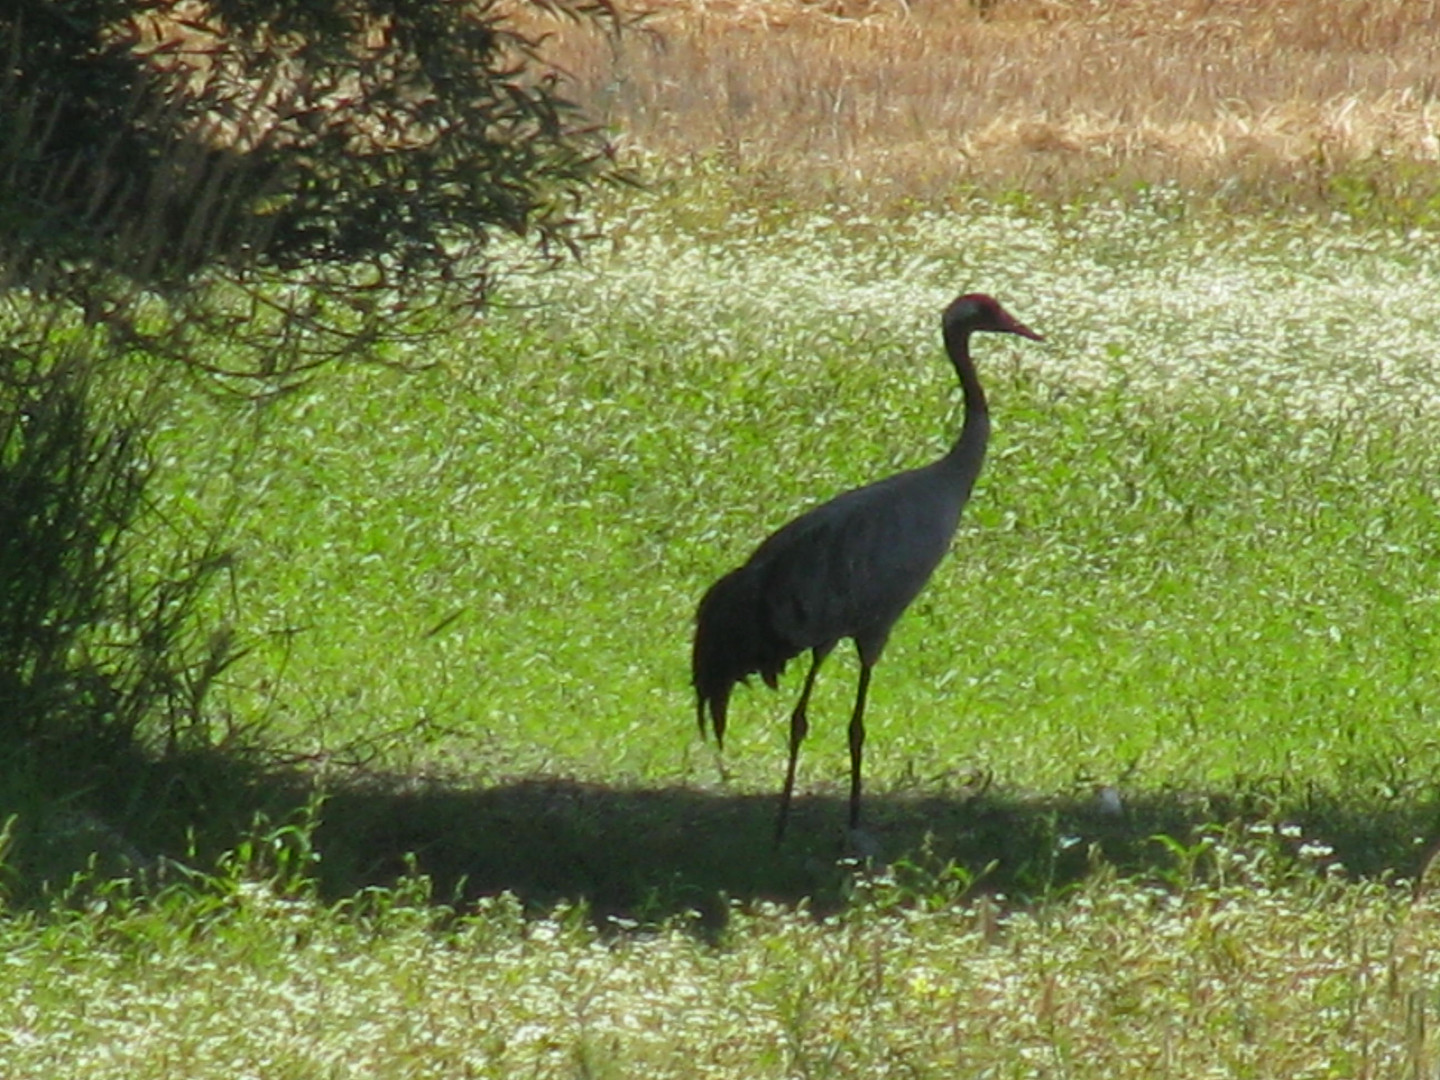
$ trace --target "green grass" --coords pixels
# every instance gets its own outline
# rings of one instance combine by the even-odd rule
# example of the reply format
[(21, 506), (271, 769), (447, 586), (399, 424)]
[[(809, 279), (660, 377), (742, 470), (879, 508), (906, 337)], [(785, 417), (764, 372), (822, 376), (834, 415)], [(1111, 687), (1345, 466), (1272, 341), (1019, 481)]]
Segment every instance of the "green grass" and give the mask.
[[(976, 342), (997, 425), (992, 454), (951, 557), (899, 627), (875, 681), (867, 769), (877, 825), (896, 824), (890, 855), (913, 848), (925, 826), (905, 801), (940, 795), (962, 811), (983, 775), (1008, 805), (1057, 799), (1083, 811), (1098, 785), (1114, 785), (1132, 805), (1161, 802), (1156, 826), (1229, 811), (1272, 817), (1329, 815), (1352, 863), (1400, 869), (1433, 817), (1440, 563), (1431, 437), (1434, 256), (1417, 239), (1310, 223), (1173, 221), (1163, 198), (1149, 209), (1028, 217), (733, 221), (728, 235), (684, 233), (662, 214), (631, 221), (622, 248), (563, 275), (531, 281), (420, 374), (380, 369), (344, 371), (255, 410), (263, 442), (230, 480), (243, 499), (235, 590), (243, 638), (259, 644), (232, 698), (238, 717), (265, 717), (274, 740), (332, 761), (516, 792), (515, 817), (539, 775), (591, 792), (675, 789), (748, 803), (777, 787), (794, 674), (782, 695), (742, 691), (723, 768), (695, 736), (687, 678), (690, 621), (699, 593), (773, 528), (817, 499), (939, 453), (959, 422), (935, 313), (955, 290), (988, 287), (1051, 338), (1044, 347), (994, 337)], [(824, 808), (802, 816), (802, 849), (830, 851), (854, 663), (842, 650), (820, 680), (801, 784)], [(176, 473), (195, 477), (232, 455), (233, 405), (176, 426)], [(427, 867), (457, 876), (484, 858), (484, 844)], [(620, 795), (597, 817), (619, 824), (635, 805)], [(1048, 819), (1037, 811), (1021, 833), (1044, 835)]]
[[(717, 766), (695, 739), (686, 684), (690, 621), (698, 594), (773, 528), (819, 498), (937, 454), (959, 422), (934, 315), (950, 291), (986, 285), (1052, 338), (1046, 347), (993, 338), (976, 343), (997, 426), (990, 460), (950, 559), (900, 627), (876, 679), (871, 766), (878, 790), (984, 767), (1007, 787), (1051, 793), (1094, 782), (1200, 789), (1261, 775), (1335, 787), (1394, 762), (1405, 778), (1431, 775), (1440, 569), (1428, 363), (1438, 305), (1402, 312), (1405, 336), (1378, 355), (1347, 355), (1347, 334), (1366, 340), (1398, 324), (1383, 308), (1387, 280), (1414, 276), (1414, 249), (1399, 245), (1362, 294), (1350, 291), (1381, 261), (1365, 238), (1319, 228), (1234, 237), (1188, 225), (1156, 246), (1145, 220), (1093, 229), (1008, 221), (1018, 252), (997, 284), (963, 266), (925, 265), (924, 234), (879, 241), (872, 226), (800, 224), (704, 244), (653, 232), (637, 259), (623, 253), (515, 296), (536, 305), (497, 312), (418, 375), (382, 370), (348, 371), (264, 407), (265, 444), (236, 481), (248, 500), (236, 577), (245, 635), (264, 644), (235, 703), (242, 716), (269, 709), (278, 736), (396, 770), (433, 769), (486, 781), (541, 772), (601, 783), (714, 783)], [(734, 791), (770, 790), (779, 767), (787, 696), (742, 692), (728, 765)], [(854, 682), (849, 656), (837, 656), (821, 680), (806, 785), (831, 785), (843, 774), (843, 717)], [(1108, 263), (1114, 291), (1065, 294), (1022, 284), (1058, 254), (1081, 267)], [(192, 435), (216, 419), (188, 417), (176, 434), (191, 476), (222, 454)], [(1291, 281), (1288, 297), (1194, 291), (1199, 279)], [(1183, 278), (1137, 294), (1130, 282), (1158, 265)], [(1326, 278), (1347, 306), (1332, 313), (1310, 287)], [(1341, 251), (1317, 266), (1314, 249)], [(1201, 267), (1183, 261), (1218, 248)]]
[(779, 906), (734, 907), (723, 937), (706, 942), (682, 920), (643, 931), (615, 923), (599, 930), (573, 907), (535, 919), (510, 896), (481, 901), (462, 916), (433, 903), (419, 880), (329, 907), (261, 881), (222, 876), (138, 903), (113, 888), (82, 914), (0, 923), (7, 1008), (0, 1058), (7, 1075), (139, 1079), (176, 1077), (622, 1077), (1101, 1076), (1410, 1077), (1430, 1074), (1436, 1061), (1437, 907), (1382, 885), (1348, 885), (1279, 873), (1266, 837), (1218, 841), (1206, 848), (1219, 880), (1207, 885), (1179, 876), (1164, 888), (1140, 887), (1100, 872), (1061, 903), (1011, 912), (989, 900), (916, 906), (888, 878), (870, 882), (858, 907), (823, 920)]
[[(254, 407), (186, 393), (159, 448), (167, 482), (160, 510), (199, 519), (236, 505), (234, 571), (214, 605), (252, 648), (217, 702), (247, 738), (257, 730), (300, 764), (273, 778), (272, 815), (323, 791), (316, 829), (269, 831), (208, 882), (191, 878), (147, 901), (87, 878), (72, 899), (1, 923), (19, 1018), (0, 1034), (0, 1074), (57, 1076), (653, 1076), (1068, 1075), (1415, 1076), (1435, 1066), (1435, 913), (1407, 891), (1436, 832), (1440, 750), (1440, 448), (1434, 443), (1440, 264), (1428, 239), (1314, 220), (1194, 221), (1158, 195), (1144, 207), (873, 219), (759, 214), (689, 229), (690, 213), (631, 207), (612, 249), (556, 276), (517, 279), (501, 307), (412, 371), (355, 367)], [(959, 419), (938, 336), (939, 307), (958, 291), (990, 290), (1049, 341), (976, 340), (996, 426), (991, 456), (950, 557), (897, 629), (870, 698), (867, 817), (892, 871), (869, 881), (840, 859), (852, 657), (838, 651), (817, 686), (792, 839), (774, 852), (768, 840), (797, 674), (737, 696), (724, 763), (696, 735), (686, 669), (695, 601), (768, 532), (814, 501), (941, 452)], [(81, 822), (204, 869), (214, 852), (147, 835), (139, 796), (123, 819)], [(192, 798), (232, 817), (248, 805), (218, 778)], [(270, 867), (300, 839), (313, 885)]]

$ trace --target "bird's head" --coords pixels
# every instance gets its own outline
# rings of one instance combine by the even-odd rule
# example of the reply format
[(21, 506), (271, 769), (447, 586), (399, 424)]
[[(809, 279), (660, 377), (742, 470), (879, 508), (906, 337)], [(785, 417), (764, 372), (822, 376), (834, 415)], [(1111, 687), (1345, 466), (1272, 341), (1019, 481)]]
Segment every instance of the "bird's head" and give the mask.
[(960, 296), (947, 307), (943, 316), (943, 325), (947, 338), (953, 334), (967, 335), (976, 331), (986, 331), (1012, 333), (1037, 341), (1044, 340), (1041, 335), (1028, 328), (1004, 310), (994, 298), (984, 294), (973, 293)]

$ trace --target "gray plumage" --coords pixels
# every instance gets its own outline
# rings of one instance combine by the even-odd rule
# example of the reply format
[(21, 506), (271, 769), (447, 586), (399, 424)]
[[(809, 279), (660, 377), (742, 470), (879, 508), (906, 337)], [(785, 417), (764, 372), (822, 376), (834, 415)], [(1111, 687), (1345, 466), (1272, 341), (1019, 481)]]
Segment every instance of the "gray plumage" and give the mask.
[(703, 737), (708, 723), (722, 749), (729, 699), (735, 684), (756, 673), (773, 689), (789, 660), (808, 650), (812, 659), (791, 720), (788, 766), (776, 828), (777, 843), (786, 829), (799, 748), (808, 730), (807, 705), (820, 664), (843, 638), (854, 640), (862, 666), (849, 731), (851, 763), (850, 828), (859, 825), (865, 701), (872, 669), (880, 658), (893, 625), (923, 587), (948, 548), (984, 459), (989, 433), (988, 406), (969, 354), (969, 336), (976, 331), (1006, 332), (1042, 340), (987, 296), (968, 293), (949, 304), (942, 318), (943, 340), (962, 387), (965, 419), (952, 450), (935, 462), (842, 494), (795, 519), (764, 540), (745, 564), (716, 581), (700, 602), (692, 657), (692, 682), (697, 694), (697, 720)]

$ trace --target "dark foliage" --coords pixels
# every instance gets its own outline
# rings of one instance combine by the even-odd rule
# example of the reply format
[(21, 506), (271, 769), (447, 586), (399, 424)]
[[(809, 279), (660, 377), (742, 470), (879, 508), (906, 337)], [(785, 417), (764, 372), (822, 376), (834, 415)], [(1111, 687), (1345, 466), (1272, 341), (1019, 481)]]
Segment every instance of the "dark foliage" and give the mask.
[[(523, 235), (545, 257), (571, 250), (577, 240), (576, 210), (590, 185), (614, 174), (603, 142), (585, 127), (527, 37), (511, 28), (490, 0), (161, 0), (16, 0), (0, 13), (0, 44), (8, 50), (0, 99), (0, 281), (63, 299), (149, 348), (192, 358), (191, 338), (175, 341), (135, 314), (137, 293), (161, 294), (182, 307), (187, 331), (276, 333), (277, 321), (325, 332), (309, 342), (309, 359), (371, 349), (384, 331), (413, 327), (417, 307), (435, 316), (437, 302), (474, 306), (491, 286), (490, 242), (499, 234)], [(559, 0), (548, 9), (614, 23), (605, 0)], [(257, 341), (239, 367), (273, 375), (277, 349)], [(306, 285), (302, 300), (279, 283)], [(291, 367), (305, 363), (281, 348)]]
[(209, 580), (225, 560), (212, 551), (169, 566), (159, 551), (142, 549), (138, 529), (146, 509), (145, 492), (149, 474), (142, 417), (115, 408), (102, 416), (94, 410), (93, 366), (81, 360), (35, 359), (13, 352), (0, 368), (0, 656), (0, 743), (10, 748), (57, 749), (70, 756), (83, 741), (103, 757), (131, 745), (143, 722), (156, 721), (172, 747), (193, 742), (205, 722), (200, 706), (211, 684), (232, 659), (228, 635), (201, 636), (195, 629), (194, 610)]

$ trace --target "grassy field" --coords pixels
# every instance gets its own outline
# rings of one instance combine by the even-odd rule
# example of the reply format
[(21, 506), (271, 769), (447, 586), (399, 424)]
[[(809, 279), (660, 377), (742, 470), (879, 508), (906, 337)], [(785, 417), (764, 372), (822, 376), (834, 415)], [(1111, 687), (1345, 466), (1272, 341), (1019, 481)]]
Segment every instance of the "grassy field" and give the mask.
[[(1432, 440), (1435, 258), (1426, 240), (1260, 221), (1238, 227), (1166, 221), (1163, 206), (1050, 220), (980, 212), (880, 226), (864, 219), (757, 222), (717, 238), (640, 222), (615, 253), (525, 287), (423, 375), (359, 371), (265, 407), (273, 432), (236, 482), (259, 495), (243, 532), (240, 611), (270, 613), (246, 634), (269, 642), (270, 664), (302, 692), (281, 692), (267, 671), (278, 731), (388, 766), (493, 778), (542, 772), (591, 781), (714, 783), (718, 769), (686, 722), (689, 621), (699, 592), (775, 526), (818, 498), (939, 453), (959, 422), (937, 331), (937, 310), (958, 289), (992, 290), (1050, 336), (1043, 348), (980, 340), (997, 426), (993, 456), (952, 559), (900, 630), (876, 689), (874, 775), (882, 788), (985, 769), (1020, 789), (1054, 791), (1101, 782), (1198, 789), (1247, 774), (1304, 776), (1309, 784), (1343, 785), (1361, 760), (1390, 761), (1401, 744), (1423, 776), (1435, 684), (1436, 531)], [(785, 703), (759, 692), (742, 695), (730, 785), (769, 788)], [(818, 730), (812, 767), (823, 784), (842, 775), (840, 722)], [(846, 657), (822, 683), (821, 715), (842, 713), (852, 688)], [(192, 475), (225, 452), (197, 442)]]
[[(115, 886), (86, 891), (82, 913), (12, 920), (6, 980), (22, 1002), (0, 1058), (12, 1075), (577, 1076), (1145, 1075), (1418, 1076), (1434, 1069), (1439, 932), (1429, 888), (1412, 886), (1434, 839), (1439, 578), (1431, 358), (1437, 325), (1434, 254), (1423, 239), (1312, 220), (1188, 221), (1160, 205), (1042, 217), (982, 210), (878, 224), (861, 216), (730, 219), (724, 232), (679, 223), (663, 206), (634, 212), (615, 249), (561, 275), (514, 283), (507, 303), (418, 375), (372, 368), (329, 377), (249, 414), (266, 436), (244, 457), (234, 405), (194, 397), (168, 445), (178, 507), (245, 492), (233, 594), (242, 637), (260, 644), (227, 694), (237, 720), (263, 718), (328, 791), (318, 828), (272, 827), (215, 871), (142, 902)], [(768, 847), (789, 695), (741, 694), (724, 769), (694, 731), (685, 665), (694, 600), (768, 529), (819, 496), (938, 453), (959, 419), (935, 324), (939, 305), (960, 288), (988, 288), (1049, 337), (1044, 348), (997, 338), (976, 343), (997, 423), (993, 456), (950, 560), (898, 630), (873, 694), (870, 826), (892, 866), (868, 871), (843, 857), (843, 729), (854, 665), (838, 658), (819, 688), (793, 837), (778, 853)]]
[(883, 896), (830, 920), (770, 907), (735, 911), (723, 939), (706, 944), (680, 924), (643, 934), (621, 926), (603, 934), (572, 910), (529, 919), (510, 898), (487, 901), (459, 920), (426, 904), (424, 894), (368, 896), (337, 910), (248, 885), (202, 903), (178, 896), (42, 925), (2, 923), (8, 1015), (0, 1059), (9, 1075), (159, 1080), (171, 1077), (634, 1077), (1091, 1076), (1416, 1077), (1434, 1073), (1437, 910), (1432, 900), (1411, 904), (1383, 885), (1278, 884), (1226, 849), (1232, 884), (1153, 890), (1098, 877), (1064, 903), (1005, 913), (993, 905), (887, 908)]
[[(37, 900), (24, 863), (0, 858), (8, 910), (0, 925), (0, 1077), (177, 1077), (1426, 1077), (1440, 1068), (1440, 925), (1429, 861), (1440, 838), (1440, 452), (1432, 433), (1440, 402), (1440, 254), (1406, 171), (1427, 145), (1388, 143), (1387, 183), (1349, 189), (1331, 182), (1381, 160), (1359, 152), (1326, 169), (1324, 197), (1301, 199), (1277, 152), (1242, 200), (1205, 185), (1235, 160), (1135, 158), (1103, 178), (1087, 150), (1042, 177), (975, 135), (958, 173), (922, 142), (888, 179), (906, 198), (856, 196), (780, 112), (731, 145), (705, 128), (698, 89), (670, 134), (749, 150), (745, 161), (663, 140), (632, 116), (652, 185), (597, 206), (597, 242), (584, 262), (547, 275), (515, 274), (485, 318), (428, 354), (327, 373), (297, 391), (250, 405), (183, 386), (160, 438), (158, 512), (171, 522), (231, 516), (235, 560), (212, 605), (249, 650), (214, 701), (217, 727), (283, 763), (255, 769), (242, 754), (184, 775), (193, 833), (174, 834), (174, 775), (151, 777), (112, 815), (33, 791), (0, 835), (0, 850), (48, 858), (53, 890)], [(845, 724), (857, 666), (841, 649), (818, 683), (791, 836), (779, 851), (769, 841), (797, 677), (737, 694), (724, 760), (696, 734), (687, 667), (693, 607), (706, 586), (791, 515), (836, 492), (940, 454), (959, 426), (958, 397), (939, 342), (939, 309), (965, 290), (990, 291), (1048, 341), (982, 337), (974, 345), (996, 426), (990, 457), (950, 557), (897, 629), (870, 696), (866, 821), (883, 857), (862, 866), (845, 845)], [(1306, 37), (1294, 4), (1184, 4), (1162, 25), (1154, 3), (1002, 3), (969, 7), (656, 9), (678, 64), (801, 87), (821, 56), (840, 70), (870, 57), (855, 41), (967, 42), (975, 90), (1003, 91), (997, 40), (1038, 56), (1099, 57), (1125, 36), (1186, 87), (1192, 52), (1270, 33), (1273, 75), (1343, 55), (1353, 122), (1377, 99), (1423, 124), (1429, 100), (1384, 97), (1420, 80), (1434, 46), (1410, 33), (1429, 5), (1373, 3), (1352, 23), (1335, 3), (1315, 5), (1330, 38)], [(1160, 125), (1174, 99), (1134, 112), (1143, 81), (1110, 80), (1116, 123)], [(1078, 122), (1031, 87), (1013, 107), (1073, 138)], [(839, 114), (865, 156), (905, 131)], [(757, 12), (775, 28), (769, 69), (758, 66)], [(657, 120), (677, 103), (639, 95), (627, 106)], [(1026, 66), (1056, 94), (1063, 72), (1036, 59)]]

